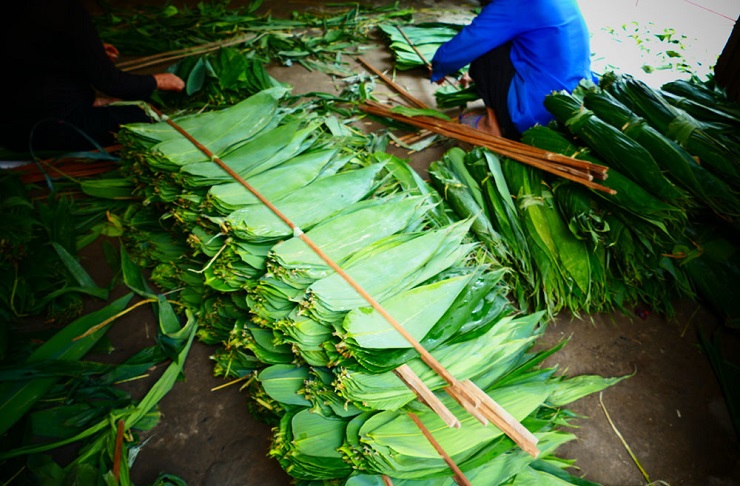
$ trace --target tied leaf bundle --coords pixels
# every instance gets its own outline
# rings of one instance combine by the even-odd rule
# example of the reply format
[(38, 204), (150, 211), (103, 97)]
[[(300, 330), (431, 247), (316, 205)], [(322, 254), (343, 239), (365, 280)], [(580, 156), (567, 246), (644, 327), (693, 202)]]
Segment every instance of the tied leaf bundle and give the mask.
[(619, 76), (609, 73), (600, 80), (600, 85), (624, 104), (640, 116), (644, 118), (663, 135), (676, 142), (699, 159), (702, 165), (736, 189), (740, 183), (740, 157), (737, 138), (731, 134), (737, 131), (723, 126), (719, 126), (699, 120), (682, 110), (672, 105), (657, 91), (650, 88), (644, 83), (629, 76)]
[[(175, 260), (157, 262), (151, 278), (165, 289), (183, 289), (183, 301), (201, 319), (200, 338), (223, 347), (215, 356), (217, 374), (249, 379), (252, 412), (276, 426), (271, 454), (297, 479), (344, 482), (357, 473), (434, 481), (453, 477), (450, 468), (407, 414), (414, 413), (441, 435), (452, 456), (473, 474), (491, 459), (500, 460), (502, 481), (531, 472), (528, 465), (538, 463), (495, 427), (479, 424), (441, 390), (447, 385), (405, 340), (297, 234), (245, 190), (240, 191), (219, 166), (209, 165), (161, 125), (127, 127), (124, 166), (144, 196), (143, 206), (129, 213), (132, 222), (139, 218), (141, 234), (165, 231), (171, 239), (187, 241), (188, 251)], [(553, 411), (567, 402), (553, 398), (577, 388), (573, 398), (615, 383), (596, 377), (583, 386), (554, 376), (551, 370), (537, 374), (536, 386), (530, 380), (534, 367), (552, 352), (528, 353), (542, 329), (542, 313), (519, 317), (507, 298), (506, 269), (470, 237), (472, 217), (455, 218), (441, 208), (441, 197), (411, 172), (406, 164), (391, 156), (359, 150), (353, 132), (331, 129), (323, 116), (279, 107), (283, 92), (274, 88), (255, 95), (232, 108), (184, 118), (181, 123), (202, 136), (225, 163), (248, 180), (383, 307), (457, 378), (474, 380), (490, 396), (501, 400), (543, 440), (546, 459), (569, 435), (552, 430), (562, 419)], [(397, 373), (404, 367), (414, 371), (466, 423), (459, 432), (438, 431), (440, 417), (420, 405)], [(386, 424), (391, 420), (416, 431), (397, 440)], [(147, 211), (156, 205), (168, 224), (155, 225)], [(167, 189), (159, 192), (144, 175), (156, 173)], [(463, 445), (465, 434), (474, 433), (475, 440)], [(164, 251), (141, 259), (156, 260)], [(244, 107), (260, 105), (267, 109), (258, 111)]]

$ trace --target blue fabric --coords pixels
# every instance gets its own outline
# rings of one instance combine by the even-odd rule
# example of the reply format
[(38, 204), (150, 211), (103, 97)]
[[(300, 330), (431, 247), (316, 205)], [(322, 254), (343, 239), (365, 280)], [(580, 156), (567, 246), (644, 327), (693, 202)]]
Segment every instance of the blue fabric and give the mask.
[(590, 47), (588, 30), (576, 0), (494, 0), (475, 18), (453, 38), (438, 49), (432, 61), (432, 81), (437, 81), (446, 75), (457, 71), (489, 51), (511, 41), (511, 60), (516, 72), (508, 91), (508, 107), (511, 118), (520, 133), (537, 124), (544, 125), (553, 119), (543, 104), (545, 97), (553, 91), (574, 89), (583, 78), (594, 80), (590, 67)]

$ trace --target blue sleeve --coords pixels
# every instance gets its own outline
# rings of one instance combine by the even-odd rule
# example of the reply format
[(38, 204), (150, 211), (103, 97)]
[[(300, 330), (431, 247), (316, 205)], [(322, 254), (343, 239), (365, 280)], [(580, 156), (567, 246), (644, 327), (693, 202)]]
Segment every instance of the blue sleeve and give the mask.
[(494, 0), (476, 17), (454, 37), (439, 48), (432, 61), (432, 70), (431, 81), (437, 81), (446, 75), (457, 71), (489, 51), (513, 39), (519, 32), (521, 21), (517, 21), (518, 15), (519, 0)]

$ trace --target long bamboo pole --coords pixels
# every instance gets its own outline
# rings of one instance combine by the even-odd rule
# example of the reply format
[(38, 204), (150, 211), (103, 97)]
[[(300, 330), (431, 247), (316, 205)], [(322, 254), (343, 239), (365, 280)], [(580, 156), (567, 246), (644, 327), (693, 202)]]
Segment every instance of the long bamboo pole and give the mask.
[[(420, 116), (410, 117), (394, 113), (386, 107), (375, 102), (367, 101), (359, 107), (368, 113), (391, 118), (440, 134), (492, 150), (500, 154), (533, 166), (550, 173), (585, 185), (590, 188), (611, 194), (616, 194), (614, 190), (593, 182), (594, 178), (605, 180), (608, 176), (608, 167), (547, 151), (519, 142), (492, 135), (462, 124), (449, 122), (432, 117)], [(378, 76), (407, 100), (418, 107), (424, 109), (428, 107), (382, 73), (363, 58), (357, 59), (369, 70)], [(571, 167), (578, 170), (571, 170), (566, 167)]]

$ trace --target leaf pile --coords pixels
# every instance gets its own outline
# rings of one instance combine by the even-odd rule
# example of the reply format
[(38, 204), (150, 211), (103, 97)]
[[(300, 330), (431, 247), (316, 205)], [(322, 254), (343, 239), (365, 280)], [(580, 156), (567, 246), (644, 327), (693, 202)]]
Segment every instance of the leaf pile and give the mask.
[[(387, 475), (397, 480), (414, 479), (442, 485), (451, 480), (451, 471), (406, 414), (416, 412), (465, 472), (506, 482), (518, 477), (569, 478), (562, 470), (569, 465), (551, 456), (558, 445), (574, 437), (556, 428), (569, 420), (564, 404), (617, 382), (599, 377), (556, 378), (553, 369), (539, 370), (536, 365), (556, 350), (533, 353), (530, 348), (542, 331), (543, 314), (519, 315), (507, 299), (506, 268), (499, 266), (469, 234), (473, 218), (455, 219), (440, 203), (441, 199), (402, 161), (386, 154), (367, 151), (368, 141), (331, 116), (284, 106), (285, 90), (271, 87), (228, 109), (180, 118), (179, 123), (271, 201), (366, 290), (459, 379), (472, 379), (540, 436), (544, 454), (535, 461), (493, 426), (482, 427), (446, 397), (445, 383), (422, 363), (414, 349), (287, 226), (242, 186), (233, 181), (165, 124), (126, 126), (124, 133), (124, 171), (144, 202), (126, 213), (136, 259), (153, 266), (152, 281), (175, 294), (198, 318), (200, 340), (220, 346), (215, 356), (217, 374), (248, 380), (251, 411), (276, 427), (270, 454), (296, 479), (341, 484)], [(449, 429), (420, 404), (393, 371), (406, 363), (465, 422), (460, 430)]]

